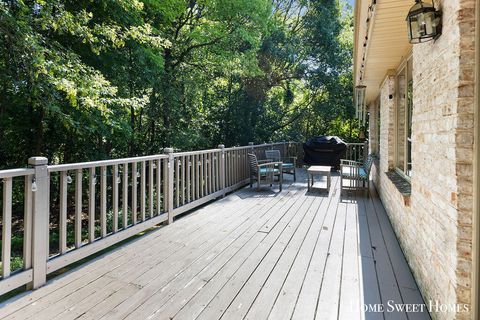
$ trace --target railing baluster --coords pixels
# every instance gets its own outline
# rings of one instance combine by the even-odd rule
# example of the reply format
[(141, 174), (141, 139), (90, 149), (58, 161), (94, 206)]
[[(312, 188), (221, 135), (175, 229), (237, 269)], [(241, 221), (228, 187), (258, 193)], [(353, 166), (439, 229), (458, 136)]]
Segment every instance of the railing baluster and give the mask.
[(235, 183), (235, 169), (236, 155), (236, 151), (235, 149), (231, 151), (230, 160), (230, 186), (233, 186)]
[(10, 259), (11, 255), (12, 221), (12, 178), (4, 178), (3, 183), (4, 183), (3, 190), (3, 200), (2, 233), (2, 277), (6, 278), (10, 276), (11, 268), (11, 264)]
[(235, 155), (235, 183), (236, 185), (239, 181), (240, 183), (240, 165), (239, 167), (240, 161), (240, 152), (238, 149)]
[(195, 198), (198, 199), (200, 196), (200, 173), (199, 156), (197, 155), (194, 156), (195, 162), (195, 184), (196, 194)]
[(193, 154), (189, 156), (190, 176), (190, 201), (194, 201), (195, 199), (195, 172), (194, 163), (195, 163)]
[(191, 199), (191, 168), (192, 170), (191, 163), (191, 157), (190, 155), (186, 157), (186, 184), (187, 182), (186, 189), (187, 203), (189, 203)]
[(101, 236), (102, 238), (107, 236), (107, 170), (105, 166), (102, 166), (100, 172), (101, 170), (101, 174), (100, 183), (101, 184), (100, 191), (100, 198), (101, 204), (100, 202), (101, 210), (100, 220), (101, 230)]
[(214, 192), (215, 192), (219, 191), (218, 184), (218, 180), (219, 176), (218, 171), (218, 152), (215, 152), (213, 155), (213, 165), (212, 169), (213, 173), (213, 184)]
[(231, 186), (231, 152), (233, 151), (228, 151), (227, 155), (226, 164), (226, 170), (227, 180), (226, 185), (227, 187)]
[(165, 148), (165, 153), (169, 155), (167, 169), (168, 167), (168, 172), (166, 172), (167, 176), (167, 189), (166, 194), (168, 203), (166, 207), (168, 208), (168, 215), (167, 224), (171, 224), (173, 221), (173, 206), (174, 198), (173, 200), (174, 182), (174, 165), (175, 157), (174, 159), (173, 149), (169, 148), (167, 148), (166, 150)]
[(202, 153), (202, 162), (203, 176), (202, 174), (203, 179), (202, 180), (203, 192), (202, 196), (204, 196), (208, 195), (208, 185), (207, 174), (208, 166), (207, 161), (208, 163), (207, 154)]
[(95, 238), (95, 188), (96, 180), (95, 167), (91, 167), (89, 171), (89, 215), (88, 226), (89, 242), (93, 242)]
[(201, 154), (198, 155), (199, 170), (198, 175), (199, 173), (199, 198), (201, 198), (204, 196), (203, 191), (204, 186), (203, 179), (204, 181), (203, 172), (203, 155)]
[(164, 212), (167, 213), (168, 213), (168, 198), (167, 200), (168, 194), (168, 178), (169, 170), (168, 163), (168, 159), (165, 159), (163, 163), (163, 198)]
[(235, 182), (234, 170), (235, 170), (234, 166), (235, 158), (235, 148), (230, 154), (230, 164), (229, 168), (230, 176), (230, 186), (233, 186)]
[(83, 207), (82, 192), (83, 186), (82, 188), (83, 170), (81, 169), (77, 169), (76, 172), (75, 185), (76, 183), (75, 190), (75, 246), (76, 248), (80, 248), (82, 244), (82, 217)]
[(238, 182), (242, 181), (243, 179), (243, 150), (239, 150), (238, 159)]
[(149, 201), (149, 217), (152, 218), (154, 217), (154, 161), (152, 160), (153, 161), (149, 161), (149, 181), (148, 185), (149, 195), (148, 197)]
[(125, 229), (128, 227), (128, 201), (129, 203), (128, 194), (128, 187), (129, 183), (128, 178), (129, 167), (128, 163), (124, 163), (122, 168), (123, 172), (123, 177), (122, 184), (123, 188), (122, 197), (122, 228)]
[(224, 197), (226, 192), (225, 191), (225, 146), (221, 144), (222, 145), (217, 145), (220, 150), (220, 151), (218, 155), (218, 161), (219, 167), (218, 165), (219, 179), (219, 188), (222, 189), (222, 196)]
[(214, 188), (213, 177), (214, 179), (213, 172), (213, 158), (214, 154), (213, 153), (209, 153), (209, 168), (208, 166), (209, 172), (209, 192), (212, 193), (215, 191)]
[(142, 160), (141, 165), (141, 174), (140, 178), (141, 182), (140, 191), (140, 198), (141, 218), (141, 222), (145, 221), (146, 217), (146, 162)]
[(242, 165), (240, 166), (242, 169), (242, 181), (246, 179), (245, 176), (245, 150), (242, 150)]
[(157, 183), (156, 187), (157, 197), (157, 215), (160, 215), (162, 211), (161, 210), (161, 202), (162, 204), (161, 198), (161, 194), (162, 194), (161, 190), (162, 180), (161, 175), (162, 169), (161, 171), (162, 165), (162, 159), (158, 159), (157, 164), (157, 169), (156, 173), (157, 177)]
[(68, 187), (67, 180), (67, 172), (63, 170), (60, 174), (60, 205), (59, 228), (59, 250), (61, 254), (65, 253), (67, 249), (67, 185)]
[(119, 185), (120, 179), (118, 165), (114, 165), (113, 167), (112, 186), (112, 207), (113, 213), (112, 217), (113, 221), (112, 225), (113, 233), (116, 233), (118, 230), (118, 213), (119, 189)]
[(179, 207), (180, 193), (180, 160), (177, 156), (177, 158), (175, 158), (175, 185), (174, 189), (175, 191), (176, 207)]
[(138, 180), (137, 163), (133, 161), (132, 166), (132, 203), (131, 207), (132, 217), (132, 223), (134, 226), (137, 222), (137, 186)]
[(211, 154), (207, 153), (205, 155), (205, 191), (206, 189), (205, 195), (209, 195), (211, 193), (210, 184), (210, 168), (209, 170), (210, 162), (210, 155)]
[(182, 171), (182, 177), (181, 182), (182, 180), (182, 186), (181, 191), (182, 189), (182, 195), (181, 197), (182, 201), (182, 205), (185, 205), (185, 175), (186, 171), (185, 164), (185, 156), (183, 156), (181, 157), (182, 161), (181, 165)]
[(32, 264), (32, 217), (32, 197), (31, 184), (32, 176), (25, 176), (24, 189), (24, 230), (23, 253), (23, 265), (25, 270), (31, 268)]

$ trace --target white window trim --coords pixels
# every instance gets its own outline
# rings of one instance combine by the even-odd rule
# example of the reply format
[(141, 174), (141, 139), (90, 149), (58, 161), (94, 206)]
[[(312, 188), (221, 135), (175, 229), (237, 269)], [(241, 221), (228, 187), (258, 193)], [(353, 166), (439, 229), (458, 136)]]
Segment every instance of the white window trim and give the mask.
[[(395, 77), (395, 95), (394, 130), (394, 169), (396, 173), (409, 182), (411, 182), (411, 177), (409, 176), (402, 170), (397, 166), (399, 158), (398, 141), (398, 134), (397, 136), (398, 128), (398, 116), (399, 94), (397, 90), (398, 86), (398, 76), (401, 71), (405, 68), (405, 75), (407, 78), (408, 71), (407, 69), (408, 65), (407, 63), (409, 59), (412, 59), (413, 53), (411, 50), (408, 55), (402, 59), (402, 61), (399, 66), (396, 70)], [(408, 168), (408, 156), (404, 156), (404, 168)], [(404, 137), (405, 142), (408, 138), (408, 130), (405, 130)], [(406, 155), (408, 152), (408, 143), (406, 143), (404, 151)], [(405, 123), (408, 122), (408, 114), (409, 113), (405, 112)], [(408, 90), (408, 82), (404, 89)], [(405, 96), (406, 94), (407, 91), (405, 91)], [(413, 171), (413, 165), (412, 168)]]

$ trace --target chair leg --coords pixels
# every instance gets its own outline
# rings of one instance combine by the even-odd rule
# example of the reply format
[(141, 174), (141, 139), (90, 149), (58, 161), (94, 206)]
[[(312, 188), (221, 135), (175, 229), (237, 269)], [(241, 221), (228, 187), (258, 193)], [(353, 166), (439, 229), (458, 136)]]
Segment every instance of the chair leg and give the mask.
[(294, 168), (293, 171), (294, 178), (294, 182), (296, 182), (296, 168)]

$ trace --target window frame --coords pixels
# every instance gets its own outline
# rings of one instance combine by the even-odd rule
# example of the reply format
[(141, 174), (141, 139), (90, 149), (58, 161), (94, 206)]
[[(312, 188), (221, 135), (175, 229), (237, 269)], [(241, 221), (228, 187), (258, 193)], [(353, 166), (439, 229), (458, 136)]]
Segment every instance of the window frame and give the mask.
[(375, 111), (376, 115), (375, 117), (376, 121), (375, 125), (376, 135), (376, 154), (379, 159), (380, 157), (381, 135), (381, 101), (380, 94), (376, 99), (375, 101), (376, 109)]
[[(394, 171), (410, 183), (412, 177), (407, 174), (408, 168), (409, 133), (412, 129), (412, 124), (409, 118), (411, 118), (408, 102), (409, 78), (408, 80), (409, 66), (409, 61), (412, 61), (411, 65), (412, 65), (411, 69), (413, 70), (413, 52), (410, 52), (402, 61), (396, 71), (395, 78), (396, 87), (395, 92), (395, 130), (394, 139), (395, 143), (394, 148), (395, 152), (394, 157)], [(403, 170), (399, 164), (400, 159), (399, 140), (399, 132), (400, 120), (399, 116), (400, 106), (400, 93), (398, 89), (399, 77), (403, 71), (405, 75), (405, 90), (403, 93), (405, 97), (405, 110), (403, 118), (403, 122), (406, 126), (402, 136), (403, 144), (403, 149), (402, 151), (404, 155), (403, 164)], [(413, 71), (412, 73), (412, 84), (413, 82)], [(413, 96), (412, 98), (412, 106), (413, 104)], [(412, 143), (411, 138), (410, 139), (410, 143)], [(413, 105), (412, 107), (412, 113), (413, 111)], [(411, 172), (413, 169), (413, 165), (412, 167)], [(410, 150), (411, 155), (412, 150)]]

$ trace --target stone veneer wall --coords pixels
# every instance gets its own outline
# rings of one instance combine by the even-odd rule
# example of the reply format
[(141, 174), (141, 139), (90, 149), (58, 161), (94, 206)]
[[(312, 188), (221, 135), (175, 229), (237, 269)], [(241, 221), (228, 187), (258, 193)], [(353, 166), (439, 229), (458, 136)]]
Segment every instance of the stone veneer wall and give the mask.
[[(475, 0), (442, 0), (440, 6), (443, 13), (443, 35), (435, 41), (413, 46), (413, 68), (414, 90), (413, 133), (411, 197), (404, 197), (387, 177), (385, 173), (394, 168), (395, 128), (395, 100), (390, 100), (389, 95), (395, 93), (395, 77), (388, 75), (380, 91), (381, 116), (380, 159), (373, 168), (373, 178), (411, 268), (427, 303), (431, 300), (446, 304), (471, 304), (473, 187), (474, 94), (475, 46)], [(472, 315), (467, 312), (457, 313), (451, 312), (433, 312), (433, 319), (471, 319)], [(372, 121), (371, 126), (377, 125)]]

